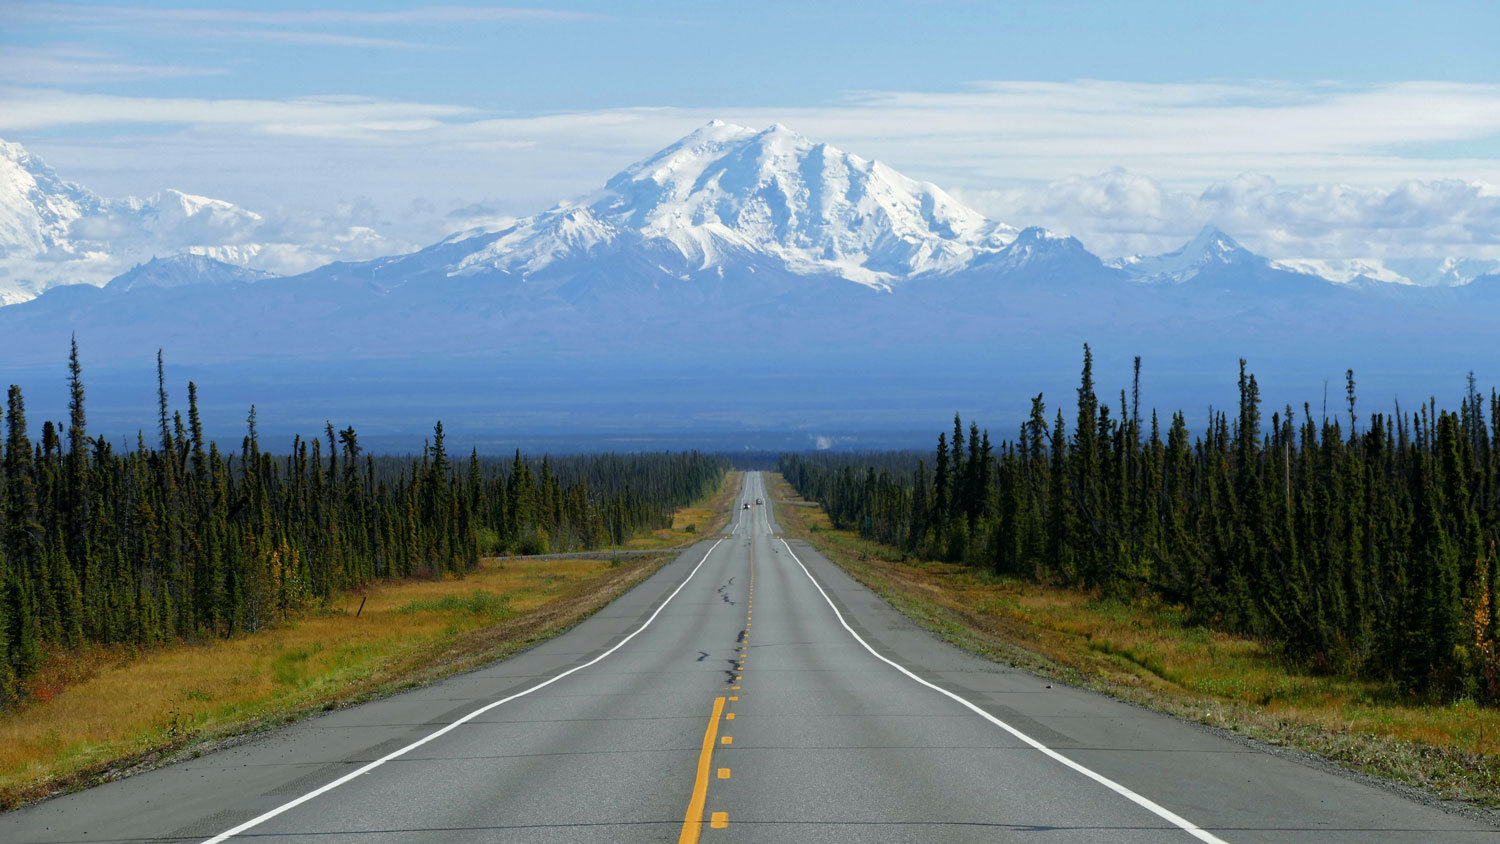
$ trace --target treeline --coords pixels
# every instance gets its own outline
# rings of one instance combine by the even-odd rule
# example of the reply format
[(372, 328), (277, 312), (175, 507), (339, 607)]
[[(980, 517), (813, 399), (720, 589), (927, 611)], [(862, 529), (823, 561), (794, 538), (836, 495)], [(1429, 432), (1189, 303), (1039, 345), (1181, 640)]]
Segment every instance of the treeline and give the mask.
[(1259, 637), (1301, 665), (1390, 681), (1437, 696), (1500, 702), (1500, 659), (1495, 642), (1496, 541), (1500, 536), (1500, 396), (1478, 392), (1473, 377), (1457, 411), (1439, 409), (1433, 400), (1418, 409), (1359, 415), (1353, 371), (1347, 373), (1344, 411), (1331, 418), (1308, 407), (1278, 409), (1265, 424), (1257, 381), (1240, 363), (1238, 408), (1213, 414), (1202, 432), (1190, 435), (1186, 416), (1141, 419), (1138, 357), (1133, 391), (1113, 409), (1096, 395), (1088, 346), (1071, 429), (1059, 409), (1051, 420), (1040, 394), (1013, 439), (992, 443), (988, 433), (955, 417), (953, 435), (940, 434), (931, 462), (896, 455), (883, 466), (858, 464), (846, 457), (784, 456), (779, 468), (801, 495), (821, 502), (835, 523), (916, 555), (959, 561), (1012, 576), (1074, 586), (1127, 597), (1155, 596), (1185, 607), (1199, 624)]
[(252, 406), (246, 434), (234, 452), (205, 441), (194, 383), (187, 386), (187, 418), (171, 410), (159, 355), (159, 413), (151, 444), (139, 433), (134, 449), (120, 449), (87, 433), (83, 382), (75, 343), (70, 359), (71, 397), (67, 423), (46, 422), (33, 442), (20, 387), (9, 387), (0, 480), (0, 702), (11, 700), (50, 647), (73, 647), (87, 642), (140, 644), (252, 632), (273, 624), (300, 607), (380, 578), (459, 576), (475, 567), (482, 553), (571, 550), (622, 542), (638, 530), (670, 526), (673, 510), (713, 491), (727, 470), (723, 460), (694, 453), (526, 459), (451, 458), (440, 421), (422, 454), (411, 459), (365, 454), (354, 429), (328, 426), (324, 438), (294, 440), (287, 454), (262, 450)]

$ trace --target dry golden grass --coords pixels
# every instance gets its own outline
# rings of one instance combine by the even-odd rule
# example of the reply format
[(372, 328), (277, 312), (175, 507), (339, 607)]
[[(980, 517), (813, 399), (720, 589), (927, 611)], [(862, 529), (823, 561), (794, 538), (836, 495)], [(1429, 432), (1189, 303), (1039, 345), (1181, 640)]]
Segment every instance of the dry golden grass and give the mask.
[(666, 556), (616, 562), (597, 560), (488, 560), (463, 580), (384, 582), (268, 631), (227, 640), (163, 647), (140, 655), (123, 648), (94, 648), (80, 654), (56, 655), (34, 685), (49, 693), (0, 719), (0, 806), (9, 806), (107, 769), (112, 763), (285, 719), (290, 714), (313, 711), (487, 661), (577, 621), (658, 567)]
[(805, 505), (781, 478), (770, 475), (780, 523), (791, 533), (810, 540), (826, 555), (922, 625), (977, 653), (1264, 741), (1299, 747), (1356, 769), (1417, 786), (1443, 798), (1500, 806), (1500, 711), (1464, 702), (1442, 705), (1415, 700), (1377, 682), (1321, 675), (1287, 664), (1260, 642), (1188, 624), (1182, 609), (1157, 602), (1108, 600), (1081, 591), (988, 576), (963, 566), (929, 561), (903, 561), (893, 549), (868, 546), (854, 533), (833, 530), (822, 509)]
[(622, 548), (633, 550), (653, 550), (679, 547), (691, 544), (701, 538), (720, 532), (730, 517), (730, 506), (740, 490), (743, 472), (733, 471), (727, 473), (719, 489), (707, 500), (675, 511), (672, 527), (641, 534), (628, 540)]
[[(93, 647), (49, 654), (41, 671), (27, 683), (28, 703), (0, 715), (0, 809), (159, 763), (184, 750), (477, 666), (562, 631), (612, 600), (671, 559), (669, 554), (644, 554), (621, 560), (557, 559), (489, 559), (463, 579), (384, 581), (308, 612), (272, 630), (225, 640), (171, 645), (143, 652), (127, 647)], [(651, 550), (685, 546), (724, 527), (741, 475), (731, 472), (710, 499), (677, 511), (672, 528), (635, 538), (626, 547)]]

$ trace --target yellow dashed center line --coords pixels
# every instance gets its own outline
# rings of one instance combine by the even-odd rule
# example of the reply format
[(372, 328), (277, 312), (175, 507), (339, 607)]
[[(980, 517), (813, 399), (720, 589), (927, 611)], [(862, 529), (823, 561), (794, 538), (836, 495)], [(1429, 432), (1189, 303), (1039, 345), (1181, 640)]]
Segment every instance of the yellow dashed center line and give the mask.
[(697, 844), (701, 834), (702, 818), (705, 806), (711, 758), (719, 721), (725, 702), (724, 697), (716, 697), (702, 747), (694, 787), (679, 839), (679, 844)]
[[(701, 751), (696, 781), (678, 844), (696, 844), (700, 838), (705, 810), (709, 768), (720, 719), (731, 722), (737, 718), (734, 712), (724, 712), (726, 697), (717, 697)], [(755, 575), (754, 559), (755, 553), (755, 535), (752, 528), (750, 539), (750, 564), (745, 629), (742, 633), (738, 656), (735, 667), (739, 674), (730, 681), (740, 680), (748, 653), (748, 632), (752, 625)], [(713, 829), (726, 829), (729, 824), (727, 811), (711, 812), (709, 826)], [(731, 768), (721, 767), (716, 770), (717, 779), (730, 779)], [(733, 736), (717, 736), (720, 746), (732, 746)], [(729, 691), (741, 690), (739, 684), (724, 687)], [(738, 702), (738, 695), (727, 696), (728, 702)]]

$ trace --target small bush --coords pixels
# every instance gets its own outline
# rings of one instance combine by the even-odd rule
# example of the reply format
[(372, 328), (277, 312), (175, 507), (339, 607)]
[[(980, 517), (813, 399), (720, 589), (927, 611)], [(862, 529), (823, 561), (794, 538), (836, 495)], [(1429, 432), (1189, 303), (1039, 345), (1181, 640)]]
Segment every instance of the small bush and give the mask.
[(547, 537), (539, 534), (531, 534), (520, 539), (516, 546), (516, 552), (521, 555), (529, 556), (549, 553), (550, 545)]
[(479, 527), (477, 531), (477, 539), (479, 551), (482, 555), (490, 555), (497, 554), (505, 549), (500, 537), (495, 530), (485, 527)]

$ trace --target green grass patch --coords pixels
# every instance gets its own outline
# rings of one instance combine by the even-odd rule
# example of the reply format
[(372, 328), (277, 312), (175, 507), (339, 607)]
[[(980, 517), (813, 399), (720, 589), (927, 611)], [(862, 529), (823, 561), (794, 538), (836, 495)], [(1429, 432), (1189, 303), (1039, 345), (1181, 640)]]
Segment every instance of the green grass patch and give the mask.
[[(450, 594), (437, 599), (412, 601), (401, 607), (398, 611), (403, 613), (432, 612), (456, 612), (463, 613), (491, 622), (500, 621), (513, 615), (508, 597), (479, 589), (466, 595)], [(553, 580), (549, 577), (544, 580), (550, 584)]]

